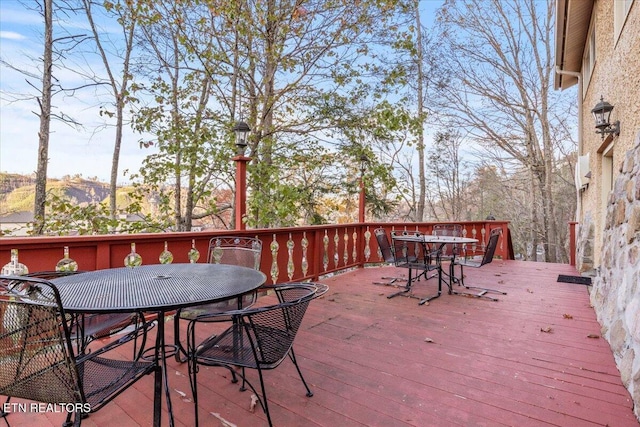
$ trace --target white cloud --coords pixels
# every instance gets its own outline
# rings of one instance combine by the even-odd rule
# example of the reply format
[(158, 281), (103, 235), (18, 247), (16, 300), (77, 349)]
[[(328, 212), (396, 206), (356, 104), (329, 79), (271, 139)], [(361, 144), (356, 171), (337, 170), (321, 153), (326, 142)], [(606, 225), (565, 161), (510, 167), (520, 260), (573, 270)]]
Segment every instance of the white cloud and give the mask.
[(11, 31), (0, 31), (0, 39), (19, 40), (23, 40), (27, 38), (21, 34)]

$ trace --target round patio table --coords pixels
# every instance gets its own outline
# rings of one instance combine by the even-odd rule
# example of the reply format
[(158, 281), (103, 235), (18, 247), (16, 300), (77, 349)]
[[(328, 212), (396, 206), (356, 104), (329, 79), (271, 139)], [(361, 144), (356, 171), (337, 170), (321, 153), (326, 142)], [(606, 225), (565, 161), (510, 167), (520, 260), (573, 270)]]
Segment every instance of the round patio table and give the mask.
[(154, 426), (159, 426), (161, 417), (161, 398), (163, 381), (169, 417), (169, 424), (173, 426), (173, 418), (167, 376), (164, 330), (164, 317), (166, 313), (181, 308), (221, 301), (240, 296), (253, 291), (265, 283), (267, 277), (261, 272), (247, 267), (219, 264), (197, 264), (164, 264), (117, 268), (93, 271), (57, 278), (50, 281), (58, 288), (63, 307), (67, 312), (80, 313), (152, 312), (157, 314), (158, 326), (154, 356), (162, 369), (156, 373), (154, 388)]

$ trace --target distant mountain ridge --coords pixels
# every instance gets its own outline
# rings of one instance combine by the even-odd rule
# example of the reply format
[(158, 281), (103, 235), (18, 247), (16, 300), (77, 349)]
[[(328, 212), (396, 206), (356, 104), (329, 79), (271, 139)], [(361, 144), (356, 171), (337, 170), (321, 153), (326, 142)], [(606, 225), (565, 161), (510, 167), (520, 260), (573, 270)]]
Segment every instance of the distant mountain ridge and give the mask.
[[(35, 199), (35, 177), (26, 175), (0, 173), (0, 217), (21, 212), (32, 212)], [(105, 201), (109, 196), (109, 184), (76, 176), (66, 176), (61, 179), (48, 179), (47, 184), (47, 191), (51, 191), (60, 196), (65, 196), (70, 199), (76, 204), (81, 205)]]

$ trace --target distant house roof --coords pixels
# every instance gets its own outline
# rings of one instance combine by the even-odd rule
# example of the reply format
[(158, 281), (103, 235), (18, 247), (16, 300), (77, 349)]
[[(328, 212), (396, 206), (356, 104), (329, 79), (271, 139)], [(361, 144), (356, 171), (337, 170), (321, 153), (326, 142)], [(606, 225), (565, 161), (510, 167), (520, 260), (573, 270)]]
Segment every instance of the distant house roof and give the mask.
[(20, 212), (17, 212), (2, 216), (0, 216), (0, 223), (5, 224), (25, 224), (34, 221), (34, 216), (33, 212), (24, 211)]

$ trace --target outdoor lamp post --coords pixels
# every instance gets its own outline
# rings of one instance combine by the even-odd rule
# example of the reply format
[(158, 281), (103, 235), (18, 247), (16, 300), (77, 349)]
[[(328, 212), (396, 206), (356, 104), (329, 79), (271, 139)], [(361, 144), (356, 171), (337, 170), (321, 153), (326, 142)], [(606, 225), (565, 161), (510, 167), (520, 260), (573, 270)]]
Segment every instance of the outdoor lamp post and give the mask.
[(369, 161), (368, 157), (363, 153), (360, 158), (360, 173), (361, 171), (360, 180), (360, 191), (359, 200), (358, 223), (365, 223), (365, 204), (366, 198), (364, 180), (364, 174), (368, 165)]
[(247, 145), (247, 139), (249, 134), (251, 130), (247, 123), (240, 121), (235, 124), (233, 130), (236, 135), (236, 139), (237, 155), (244, 156)]
[(236, 181), (235, 204), (235, 230), (244, 230), (246, 226), (243, 220), (246, 214), (246, 198), (247, 182), (246, 175), (247, 163), (252, 159), (245, 156), (245, 152), (247, 145), (247, 139), (251, 130), (247, 123), (240, 121), (234, 125), (233, 131), (236, 135), (236, 155), (233, 159), (236, 163)]
[(620, 131), (620, 121), (617, 121), (612, 124), (610, 122), (610, 116), (614, 106), (603, 100), (601, 95), (600, 101), (591, 111), (595, 120), (595, 126), (598, 130), (595, 132), (601, 134), (603, 140), (606, 134), (610, 134), (619, 135)]

